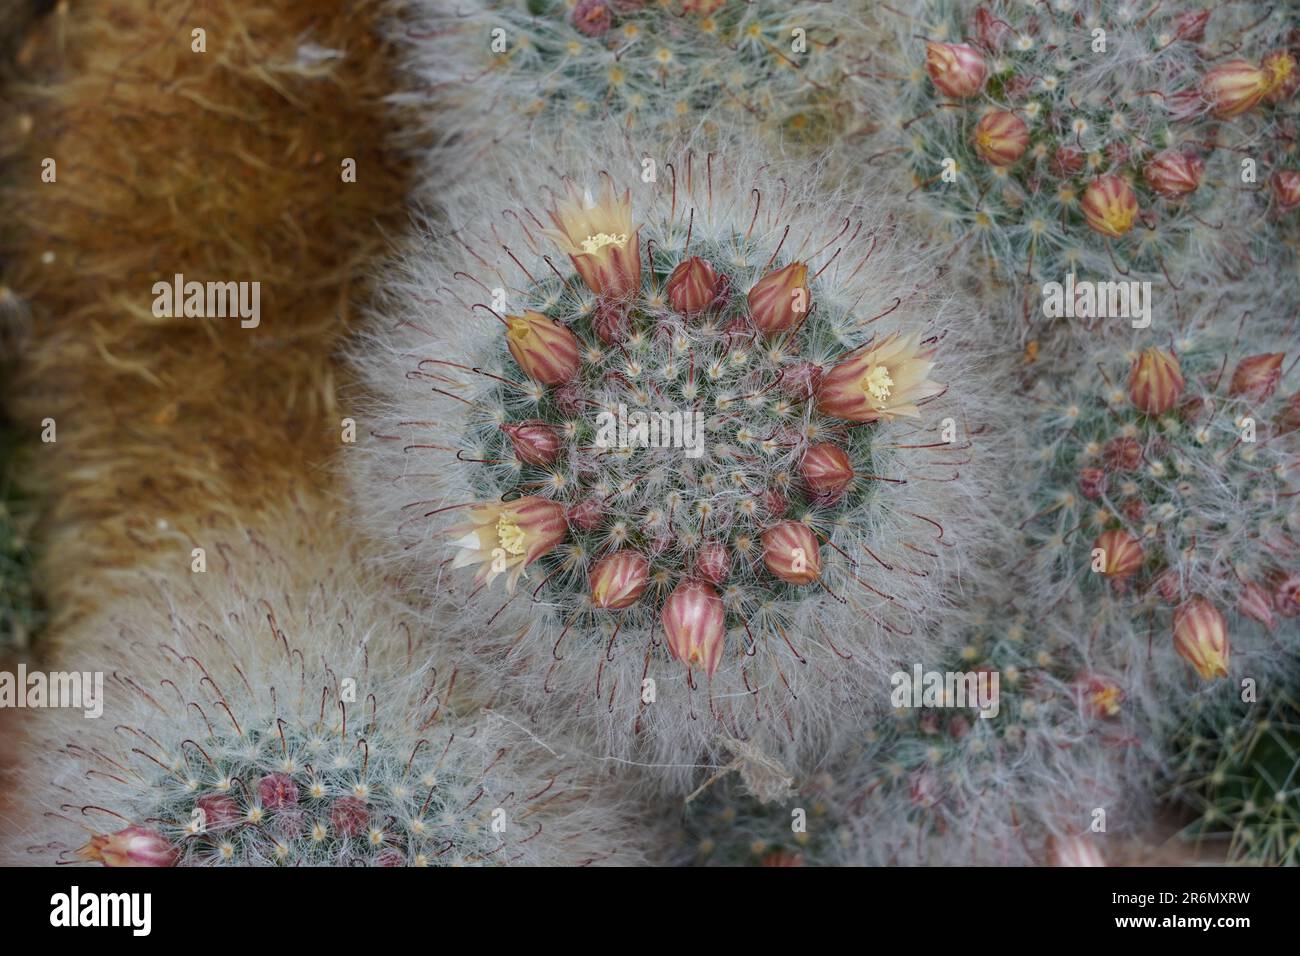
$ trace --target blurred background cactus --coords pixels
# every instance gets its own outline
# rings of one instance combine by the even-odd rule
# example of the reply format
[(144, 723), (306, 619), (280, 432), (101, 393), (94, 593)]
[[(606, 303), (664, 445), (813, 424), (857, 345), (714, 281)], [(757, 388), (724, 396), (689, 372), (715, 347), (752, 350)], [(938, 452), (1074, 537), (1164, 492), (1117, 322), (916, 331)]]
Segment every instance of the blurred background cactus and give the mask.
[(525, 149), (529, 140), (546, 145), (561, 143), (591, 149), (602, 124), (611, 118), (638, 136), (657, 138), (721, 126), (744, 128), (759, 135), (766, 146), (779, 154), (783, 146), (822, 146), (853, 131), (855, 118), (842, 85), (850, 48), (861, 45), (859, 22), (845, 5), (812, 2), (676, 0), (412, 0), (403, 33), (409, 44), (408, 64), (424, 91), (404, 98), (430, 107), (429, 124), (450, 150), (440, 171), (444, 179), (491, 151)]
[(1238, 696), (1204, 703), (1172, 739), (1173, 773), (1167, 792), (1171, 801), (1193, 817), (1180, 834), (1196, 845), (1208, 845), (1224, 852), (1229, 862), (1269, 865), (1300, 865), (1300, 709), (1296, 695), (1297, 659), (1291, 658), (1288, 679), (1260, 687), (1257, 701), (1243, 702)]
[(1297, 33), (1283, 4), (1145, 5), (1124, 0), (1024, 2), (915, 0), (874, 7), (876, 23), (896, 37), (867, 59), (863, 74), (893, 82), (897, 96), (878, 96), (874, 83), (864, 86), (866, 106), (880, 127), (874, 167), (905, 163), (911, 174), (912, 201), (932, 225), (933, 236), (970, 261), (975, 273), (1011, 281), (1116, 276), (1163, 280), (1176, 290), (1223, 275), (1240, 275), (1279, 254), (1276, 221), (1296, 217), (1288, 171), (1295, 168)]

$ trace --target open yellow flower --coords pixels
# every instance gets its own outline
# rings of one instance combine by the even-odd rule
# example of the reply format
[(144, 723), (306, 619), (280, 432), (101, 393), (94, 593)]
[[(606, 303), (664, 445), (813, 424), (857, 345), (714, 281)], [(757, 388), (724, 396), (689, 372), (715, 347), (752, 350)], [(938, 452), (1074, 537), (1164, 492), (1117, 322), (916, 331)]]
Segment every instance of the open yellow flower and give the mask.
[(588, 193), (580, 196), (571, 183), (567, 187), (567, 199), (560, 202), (548, 214), (556, 228), (544, 231), (562, 252), (568, 255), (585, 283), (596, 295), (610, 299), (624, 299), (639, 291), (641, 280), (638, 231), (633, 227), (629, 190), (620, 198), (608, 182), (598, 202)]
[(945, 386), (928, 378), (934, 366), (932, 349), (921, 350), (919, 332), (906, 336), (895, 332), (873, 347), (860, 350), (825, 373), (817, 390), (817, 408), (824, 414), (849, 421), (866, 422), (899, 417), (920, 417), (918, 401), (942, 393)]
[(565, 537), (567, 529), (563, 505), (537, 497), (524, 497), (508, 503), (490, 502), (475, 506), (468, 521), (452, 528), (450, 533), (462, 535), (452, 543), (461, 549), (452, 562), (453, 569), (481, 563), (475, 580), (490, 584), (499, 574), (508, 573), (507, 588), (512, 594), (527, 565), (554, 549)]

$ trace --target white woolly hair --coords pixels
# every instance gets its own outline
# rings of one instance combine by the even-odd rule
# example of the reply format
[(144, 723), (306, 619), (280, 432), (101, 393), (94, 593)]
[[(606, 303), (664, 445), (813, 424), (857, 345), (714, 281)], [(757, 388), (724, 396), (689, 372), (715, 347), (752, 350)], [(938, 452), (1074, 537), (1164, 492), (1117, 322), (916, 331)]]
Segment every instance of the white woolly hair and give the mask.
[[(481, 178), (471, 193), (450, 198), (446, 226), (428, 220), (382, 285), (371, 334), (355, 347), (357, 366), (377, 401), (367, 420), (371, 439), (353, 448), (355, 492), (366, 528), (390, 545), (386, 558), (407, 570), (462, 667), (483, 672), (543, 726), (575, 725), (597, 732), (592, 746), (600, 758), (651, 766), (655, 785), (679, 792), (690, 786), (696, 764), (719, 739), (756, 741), (761, 751), (788, 761), (823, 748), (837, 731), (850, 733), (888, 697), (888, 673), (934, 654), (949, 639), (945, 623), (968, 598), (972, 568), (989, 573), (997, 564), (972, 560), (981, 546), (997, 546), (988, 511), (1003, 406), (989, 398), (998, 371), (981, 341), (987, 326), (944, 289), (941, 267), (913, 253), (912, 239), (890, 212), (890, 200), (862, 187), (833, 189), (817, 182), (817, 168), (761, 164), (741, 150), (639, 149), (615, 132), (602, 137), (600, 155), (543, 156)], [(810, 333), (807, 358), (828, 367), (842, 353), (897, 331), (933, 344), (942, 394), (922, 403), (920, 419), (898, 419), (844, 431), (797, 402), (758, 428), (748, 449), (720, 432), (711, 409), (703, 458), (693, 462), (671, 448), (653, 457), (608, 455), (596, 465), (573, 438), (555, 465), (524, 469), (496, 444), (500, 422), (549, 413), (547, 390), (523, 377), (506, 349), (501, 319), (492, 311), (494, 289), (515, 315), (528, 307), (586, 322), (596, 303), (540, 226), (565, 179), (596, 194), (607, 179), (618, 196), (630, 189), (633, 229), (639, 229), (646, 274), (642, 311), (670, 336), (633, 333), (621, 346), (605, 349), (593, 335), (579, 345), (584, 359), (615, 370), (590, 388), (588, 408), (634, 403), (659, 373), (685, 375), (689, 352), (724, 338), (708, 321), (684, 322), (666, 306), (664, 280), (690, 253), (707, 257), (726, 275), (738, 303), (759, 277), (784, 264), (807, 261), (811, 292)], [(754, 509), (758, 493), (795, 473), (804, 445), (762, 447), (778, 423), (814, 434), (854, 434), (871, 445), (853, 481), (861, 503), (837, 513), (799, 506), (785, 517), (806, 521), (825, 542), (820, 586), (778, 590), (763, 578), (757, 550), (733, 557), (734, 575), (720, 590), (732, 617), (720, 665), (708, 683), (668, 656), (657, 610), (677, 578), (652, 561), (651, 592), (625, 615), (591, 610), (586, 573), (596, 556), (635, 533), (663, 533), (670, 564), (711, 531), (692, 509), (707, 500), (724, 533)], [(453, 529), (471, 501), (493, 501), (524, 480), (531, 494), (563, 501), (585, 481), (602, 481), (611, 518), (593, 537), (571, 536), (557, 548), (558, 567), (525, 579), (512, 597), (449, 567)], [(723, 389), (750, 418), (769, 414), (775, 403), (734, 388), (739, 380), (720, 370)], [(762, 368), (777, 349), (748, 334), (734, 350)], [(654, 703), (642, 700), (646, 679), (655, 684)]]
[(403, 0), (392, 35), (405, 49), (411, 89), (393, 97), (420, 115), (429, 173), (444, 185), (496, 152), (513, 153), (565, 143), (580, 149), (609, 120), (641, 136), (659, 137), (740, 125), (771, 149), (823, 144), (850, 133), (863, 120), (850, 111), (843, 79), (867, 41), (857, 12), (848, 5), (804, 0), (748, 0), (744, 3), (614, 0), (603, 5), (611, 19), (607, 27), (584, 32), (575, 24), (575, 0)]
[(567, 865), (640, 861), (639, 852), (628, 839), (628, 814), (575, 763), (507, 717), (463, 699), (454, 668), (435, 663), (424, 629), (404, 605), (389, 598), (390, 584), (367, 573), (336, 523), (318, 508), (278, 515), (265, 526), (222, 535), (208, 542), (206, 572), (192, 573), (187, 552), (170, 564), (134, 571), (134, 594), (108, 606), (49, 669), (103, 674), (103, 715), (87, 719), (79, 707), (27, 711), (22, 752), (14, 776), (4, 856), (12, 864), (77, 863), (90, 840), (134, 826), (152, 830), (170, 842), (180, 865)]

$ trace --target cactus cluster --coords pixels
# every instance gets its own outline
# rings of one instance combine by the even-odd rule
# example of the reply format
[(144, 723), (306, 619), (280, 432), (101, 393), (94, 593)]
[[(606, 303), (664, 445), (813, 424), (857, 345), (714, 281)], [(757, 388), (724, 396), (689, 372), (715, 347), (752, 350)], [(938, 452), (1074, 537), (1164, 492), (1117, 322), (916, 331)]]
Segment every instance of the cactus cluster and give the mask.
[(1048, 614), (1077, 615), (1082, 641), (1129, 642), (1130, 668), (1150, 668), (1157, 686), (1183, 687), (1231, 674), (1258, 678), (1286, 663), (1277, 650), (1293, 638), (1300, 579), (1297, 443), (1299, 397), (1287, 379), (1294, 363), (1282, 350), (1255, 353), (1210, 328), (1185, 335), (1168, 346), (1156, 346), (1141, 338), (1128, 354), (1115, 345), (1101, 345), (1079, 363), (1073, 375), (1045, 373), (1030, 395), (1039, 403), (1022, 454), (1035, 462), (1022, 528), (1024, 556), (1017, 567), (1028, 576), (1027, 600)]
[[(442, 134), (457, 160), (529, 141), (590, 145), (589, 133), (609, 117), (638, 135), (656, 137), (738, 123), (774, 144), (825, 144), (847, 133), (854, 116), (841, 85), (859, 25), (846, 7), (818, 2), (675, 0), (418, 0), (404, 29), (409, 67), (439, 105), (429, 124)], [(412, 94), (423, 105), (429, 95)]]
[[(808, 742), (834, 726), (832, 711), (883, 699), (885, 662), (944, 636), (934, 624), (953, 603), (955, 575), (986, 535), (988, 387), (969, 370), (979, 352), (958, 306), (943, 298), (932, 264), (906, 256), (906, 238), (862, 196), (817, 193), (791, 178), (712, 155), (686, 153), (663, 163), (660, 181), (615, 187), (618, 172), (586, 173), (561, 194), (533, 181), (507, 197), (480, 196), (457, 219), (455, 254), (428, 262), (428, 241), (411, 257), (384, 314), (402, 316), (401, 328), (363, 356), (371, 386), (386, 398), (363, 494), (385, 534), (397, 525), (438, 599), (455, 607), (476, 660), (514, 671), (532, 708), (559, 689), (625, 746), (637, 732), (657, 746), (700, 748), (716, 733), (743, 737), (756, 723), (767, 733)], [(445, 307), (430, 321), (425, 303), (437, 300)], [(454, 568), (478, 564), (474, 581)]]
[(85, 717), (81, 710), (46, 710), (31, 722), (35, 763), (23, 768), (23, 787), (14, 805), (31, 815), (26, 835), (42, 837), (19, 858), (125, 866), (285, 865), (412, 866), (597, 862), (620, 851), (616, 810), (591, 804), (589, 788), (554, 751), (517, 730), (513, 723), (456, 696), (456, 669), (441, 667), (408, 611), (373, 595), (385, 586), (381, 581), (358, 581), (349, 565), (289, 567), (303, 558), (298, 544), (285, 554), (275, 537), (251, 531), (245, 539), (221, 538), (207, 572), (164, 567), (136, 575), (134, 592), (91, 623), (97, 635), (58, 664), (103, 677), (102, 717)]
[(1239, 696), (1205, 704), (1180, 728), (1170, 746), (1173, 753), (1168, 798), (1193, 816), (1181, 833), (1186, 840), (1221, 850), (1230, 862), (1263, 865), (1300, 865), (1300, 705), (1296, 701), (1293, 658), (1290, 680), (1260, 687), (1258, 700), (1243, 702)]
[(1251, 5), (1192, 6), (1139, 4), (1126, 0), (1023, 2), (920, 0), (880, 10), (881, 25), (897, 31), (896, 53), (873, 61), (896, 82), (897, 97), (867, 97), (882, 129), (875, 165), (905, 162), (911, 171), (913, 204), (931, 221), (935, 237), (1004, 280), (1060, 280), (1067, 274), (1161, 278), (1175, 288), (1223, 275), (1241, 275), (1280, 252), (1274, 225), (1300, 209), (1300, 157), (1296, 151), (1300, 38), (1282, 7), (1262, 13)]

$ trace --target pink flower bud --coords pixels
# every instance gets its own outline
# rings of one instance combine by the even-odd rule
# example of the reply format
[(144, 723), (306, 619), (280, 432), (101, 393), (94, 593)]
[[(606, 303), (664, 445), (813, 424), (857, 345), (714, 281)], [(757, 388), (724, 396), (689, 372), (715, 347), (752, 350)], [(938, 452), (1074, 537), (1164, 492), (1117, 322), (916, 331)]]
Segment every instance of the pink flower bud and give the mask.
[(1174, 646), (1177, 653), (1190, 663), (1203, 679), (1228, 676), (1229, 646), (1226, 624), (1222, 615), (1211, 602), (1200, 596), (1193, 596), (1174, 616)]
[(984, 7), (976, 7), (973, 17), (974, 30), (981, 44), (990, 51), (998, 51), (1013, 37), (1014, 31), (1006, 21), (996, 16)]
[(203, 812), (203, 830), (221, 829), (240, 820), (243, 816), (236, 801), (229, 794), (215, 793), (199, 797), (195, 802), (196, 808)]
[(1165, 414), (1176, 406), (1185, 386), (1185, 382), (1177, 357), (1150, 346), (1133, 363), (1128, 384), (1129, 396), (1134, 406), (1147, 415), (1156, 416)]
[(644, 594), (649, 582), (649, 562), (643, 555), (631, 550), (620, 550), (601, 558), (592, 567), (589, 573), (589, 580), (592, 604), (596, 607), (613, 610), (627, 608), (633, 604)]
[(1136, 470), (1141, 464), (1144, 454), (1142, 445), (1135, 438), (1125, 437), (1118, 437), (1111, 440), (1104, 446), (1102, 455), (1107, 467), (1113, 471), (1129, 471)]
[(1107, 490), (1108, 480), (1106, 472), (1102, 469), (1091, 467), (1080, 469), (1078, 480), (1080, 491), (1084, 497), (1094, 501), (1100, 500)]
[(1130, 232), (1139, 210), (1136, 194), (1128, 181), (1118, 175), (1108, 174), (1095, 179), (1085, 188), (1081, 203), (1081, 209), (1088, 225), (1098, 233), (1111, 238), (1119, 238)]
[(984, 115), (976, 125), (972, 140), (976, 153), (988, 164), (997, 167), (1008, 167), (1016, 163), (1026, 151), (1029, 141), (1029, 130), (1025, 123), (1015, 113), (1008, 111), (994, 111)]
[(771, 337), (795, 327), (805, 319), (811, 307), (811, 294), (807, 282), (808, 267), (802, 262), (794, 262), (759, 279), (748, 293), (749, 312), (754, 325), (764, 336)]
[(1165, 150), (1155, 156), (1145, 168), (1144, 175), (1149, 185), (1158, 193), (1166, 198), (1175, 199), (1194, 192), (1200, 185), (1204, 174), (1205, 164), (1199, 157), (1174, 150)]
[(337, 799), (331, 808), (329, 816), (332, 829), (342, 837), (355, 837), (361, 834), (368, 825), (370, 813), (366, 803), (357, 797), (349, 796)]
[(818, 502), (825, 504), (837, 501), (854, 480), (854, 469), (847, 453), (831, 442), (813, 444), (808, 447), (800, 464), (799, 469), (805, 485)]
[(1272, 80), (1270, 75), (1246, 61), (1237, 59), (1218, 66), (1207, 73), (1203, 79), (1201, 88), (1214, 116), (1223, 119), (1235, 117), (1254, 107), (1270, 91)]
[(523, 463), (541, 467), (552, 463), (559, 457), (561, 446), (560, 436), (554, 428), (542, 421), (531, 420), (512, 424), (503, 424), (499, 427), (510, 438), (516, 457)]
[(715, 542), (706, 545), (701, 549), (697, 557), (695, 566), (696, 574), (701, 578), (715, 585), (721, 585), (728, 577), (730, 572), (731, 560), (729, 552), (723, 544)]
[(264, 776), (260, 780), (258, 786), (262, 806), (266, 809), (276, 809), (296, 805), (298, 801), (298, 789), (296, 784), (288, 774), (282, 773), (275, 773)]
[(1300, 170), (1279, 170), (1273, 174), (1270, 181), (1273, 194), (1278, 204), (1280, 211), (1286, 213), (1300, 207)]
[(926, 42), (926, 69), (937, 90), (946, 95), (959, 99), (974, 96), (982, 90), (987, 74), (987, 67), (983, 58), (974, 48), (966, 44)]
[(1137, 539), (1123, 529), (1116, 529), (1103, 532), (1096, 540), (1093, 546), (1094, 550), (1099, 549), (1103, 550), (1101, 573), (1113, 581), (1122, 582), (1140, 570), (1145, 558), (1143, 550)]
[(797, 401), (806, 401), (813, 397), (821, 381), (823, 373), (821, 366), (809, 361), (801, 361), (781, 369), (781, 393)]
[(684, 316), (693, 316), (705, 311), (715, 303), (719, 289), (719, 277), (710, 263), (699, 257), (693, 256), (682, 261), (670, 275), (667, 286), (668, 302), (673, 311)]
[(107, 867), (167, 867), (175, 865), (179, 855), (177, 851), (158, 831), (144, 827), (132, 825), (114, 833), (93, 836), (89, 842), (77, 851), (78, 855), (85, 860), (98, 862)]
[(725, 614), (722, 600), (710, 584), (696, 580), (686, 580), (677, 586), (669, 596), (661, 611), (661, 619), (667, 639), (668, 648), (673, 657), (691, 667), (701, 667), (710, 678), (717, 668), (725, 638)]
[(1152, 589), (1168, 604), (1172, 606), (1180, 603), (1182, 599), (1182, 585), (1180, 577), (1173, 568), (1165, 568), (1156, 578), (1152, 585)]
[(542, 384), (553, 386), (568, 382), (576, 375), (580, 364), (577, 339), (568, 329), (538, 312), (526, 311), (523, 316), (507, 316), (507, 342), (509, 350), (524, 373)]
[(1274, 604), (1279, 614), (1288, 619), (1300, 615), (1300, 574), (1292, 574), (1282, 579), (1276, 586), (1274, 593)]
[(1174, 18), (1171, 25), (1175, 39), (1193, 42), (1201, 42), (1204, 38), (1206, 26), (1211, 15), (1212, 10), (1201, 10), (1181, 13)]
[(605, 507), (599, 498), (589, 498), (566, 509), (565, 517), (570, 526), (579, 530), (588, 532), (596, 529), (604, 521)]
[(575, 416), (581, 414), (585, 406), (582, 387), (576, 382), (570, 381), (555, 388), (551, 393), (557, 409), (564, 415)]
[(1261, 60), (1261, 68), (1268, 77), (1268, 89), (1264, 97), (1268, 102), (1277, 103), (1290, 98), (1300, 86), (1300, 72), (1297, 68), (1296, 58), (1289, 51), (1279, 50), (1268, 54)]
[(1066, 179), (1073, 177), (1083, 170), (1085, 162), (1084, 154), (1080, 149), (1069, 145), (1059, 146), (1053, 154), (1050, 163), (1050, 168), (1053, 174), (1059, 178)]
[(628, 335), (630, 324), (626, 301), (601, 299), (597, 304), (593, 320), (593, 328), (601, 342), (607, 345), (614, 345), (624, 340)]
[(1280, 380), (1282, 364), (1285, 357), (1284, 353), (1265, 353), (1244, 358), (1238, 363), (1233, 373), (1229, 388), (1229, 395), (1243, 397), (1253, 402), (1261, 403), (1267, 401), (1275, 391)]
[(1279, 434), (1287, 434), (1300, 430), (1300, 391), (1287, 398), (1282, 408), (1274, 419), (1274, 424)]
[(802, 586), (817, 581), (821, 573), (820, 546), (811, 529), (800, 521), (782, 521), (770, 527), (762, 533), (763, 561), (768, 570), (778, 578), (789, 583)]
[(586, 36), (599, 37), (609, 30), (612, 25), (612, 15), (608, 6), (603, 0), (579, 0), (572, 15), (572, 21), (575, 28)]
[(776, 489), (768, 488), (760, 496), (760, 500), (764, 513), (771, 519), (781, 518), (785, 513), (788, 507), (788, 500)]
[(1273, 606), (1272, 596), (1259, 584), (1252, 582), (1246, 582), (1243, 587), (1239, 596), (1237, 608), (1242, 615), (1258, 622), (1271, 631), (1275, 625), (1275, 619), (1272, 612)]

